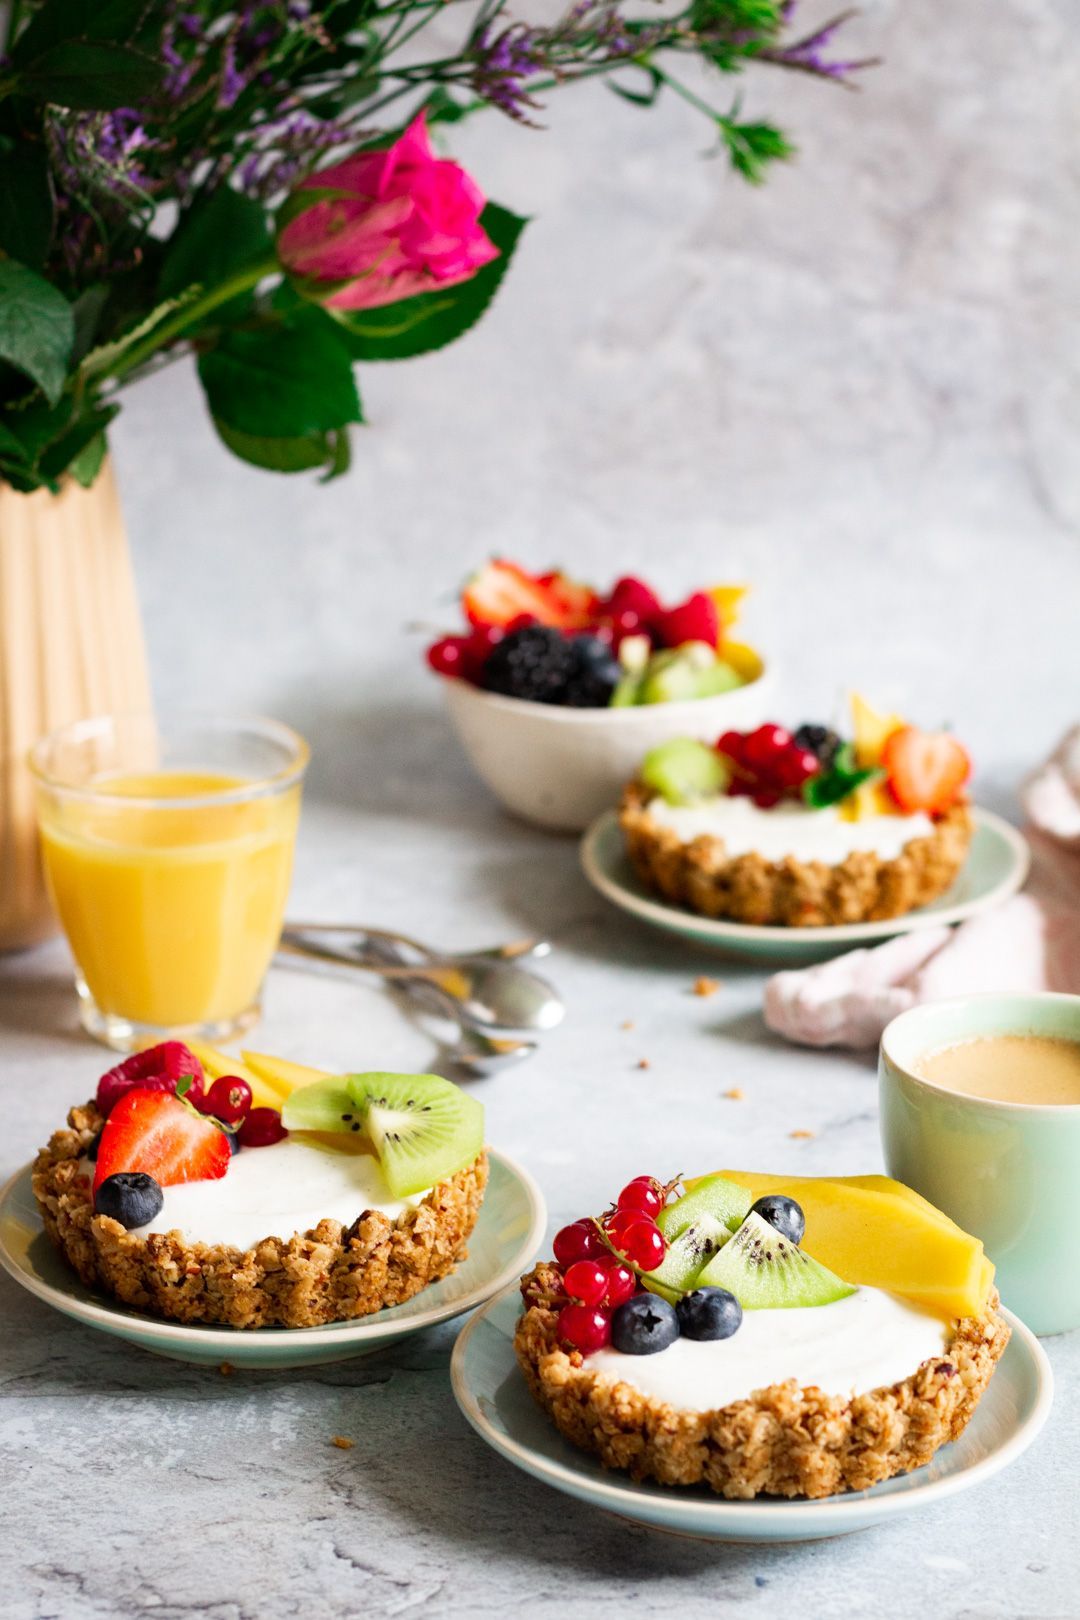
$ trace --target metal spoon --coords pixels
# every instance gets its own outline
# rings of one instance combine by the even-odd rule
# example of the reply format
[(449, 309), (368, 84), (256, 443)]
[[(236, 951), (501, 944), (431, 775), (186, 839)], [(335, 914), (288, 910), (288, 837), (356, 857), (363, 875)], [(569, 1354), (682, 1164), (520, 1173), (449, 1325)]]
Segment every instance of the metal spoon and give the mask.
[(279, 944), (279, 952), (343, 964), (356, 971), (374, 974), (390, 981), (429, 982), (457, 1004), (458, 1020), (484, 1031), (551, 1029), (562, 1020), (565, 1008), (548, 982), (514, 964), (485, 957), (434, 958), (417, 964), (389, 963), (361, 955), (354, 946), (319, 942), (287, 926)]
[[(463, 959), (471, 961), (475, 959), (510, 961), (548, 956), (552, 948), (549, 941), (531, 937), (461, 953), (442, 952), (411, 937), (390, 930), (346, 924), (310, 924), (286, 922), (284, 932), (290, 936), (328, 935), (351, 938), (357, 956), (367, 955), (367, 943), (404, 947), (420, 955), (427, 961), (437, 960), (443, 963), (455, 963)], [(404, 964), (407, 959), (397, 950), (395, 959)]]

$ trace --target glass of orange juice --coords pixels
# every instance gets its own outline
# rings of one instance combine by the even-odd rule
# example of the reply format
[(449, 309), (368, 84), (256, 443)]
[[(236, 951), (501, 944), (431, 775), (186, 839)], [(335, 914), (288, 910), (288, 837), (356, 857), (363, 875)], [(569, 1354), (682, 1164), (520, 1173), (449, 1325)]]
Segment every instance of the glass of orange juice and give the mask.
[(280, 935), (289, 885), (308, 747), (300, 736), (277, 721), (105, 716), (75, 723), (42, 739), (31, 752), (46, 880), (75, 961), (82, 1024), (94, 1036), (121, 1051), (170, 1032), (223, 1040), (249, 1026), (259, 1015), (262, 982)]

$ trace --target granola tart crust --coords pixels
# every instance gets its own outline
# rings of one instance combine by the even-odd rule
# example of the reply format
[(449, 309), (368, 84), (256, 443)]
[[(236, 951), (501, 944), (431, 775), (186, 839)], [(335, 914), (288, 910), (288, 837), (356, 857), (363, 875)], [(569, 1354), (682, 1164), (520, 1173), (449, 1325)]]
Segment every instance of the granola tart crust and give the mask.
[(561, 1349), (556, 1332), (560, 1278), (556, 1268), (541, 1263), (521, 1281), (525, 1309), (514, 1336), (515, 1354), (533, 1395), (566, 1439), (639, 1482), (649, 1480), (671, 1486), (706, 1485), (724, 1499), (749, 1500), (759, 1496), (815, 1499), (866, 1488), (926, 1464), (942, 1445), (959, 1437), (972, 1416), (1012, 1332), (997, 1310), (996, 1292), (981, 1316), (960, 1320), (943, 1354), (926, 1361), (902, 1382), (847, 1399), (790, 1381), (755, 1391), (749, 1398), (703, 1414), (659, 1402), (626, 1383), (611, 1382), (590, 1371), (586, 1357)]
[(842, 863), (803, 862), (792, 856), (774, 862), (755, 852), (728, 857), (723, 839), (707, 833), (687, 842), (649, 815), (648, 806), (655, 795), (637, 779), (625, 788), (618, 815), (629, 859), (642, 883), (675, 904), (703, 915), (762, 926), (821, 927), (897, 918), (943, 894), (956, 878), (968, 854), (974, 826), (969, 806), (961, 801), (936, 818), (931, 835), (910, 840), (898, 856), (885, 860), (872, 851), (852, 851)]
[(422, 1202), (393, 1221), (379, 1211), (363, 1211), (348, 1229), (330, 1218), (286, 1241), (270, 1236), (246, 1252), (227, 1245), (188, 1244), (178, 1231), (139, 1237), (108, 1217), (93, 1214), (90, 1186), (78, 1163), (104, 1122), (93, 1101), (69, 1111), (67, 1129), (59, 1130), (39, 1152), (32, 1171), (32, 1187), (48, 1235), (86, 1286), (101, 1288), (133, 1310), (191, 1325), (304, 1328), (363, 1317), (408, 1300), (429, 1284), (447, 1276), (466, 1255), (466, 1244), (478, 1217), (489, 1170), (486, 1152), (458, 1174), (436, 1185)]

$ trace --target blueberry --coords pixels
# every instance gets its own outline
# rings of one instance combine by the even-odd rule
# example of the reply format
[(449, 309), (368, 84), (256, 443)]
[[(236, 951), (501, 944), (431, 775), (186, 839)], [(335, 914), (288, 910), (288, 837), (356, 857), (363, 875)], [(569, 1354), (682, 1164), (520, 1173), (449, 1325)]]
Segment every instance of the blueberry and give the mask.
[(590, 635), (573, 636), (571, 643), (574, 663), (565, 691), (564, 701), (568, 706), (586, 708), (607, 706), (623, 672), (621, 666), (610, 645), (598, 637)]
[(723, 1288), (707, 1286), (687, 1293), (679, 1302), (676, 1311), (682, 1335), (691, 1340), (722, 1340), (730, 1337), (741, 1327), (743, 1312), (738, 1299), (729, 1291)]
[(147, 1224), (162, 1210), (164, 1200), (161, 1185), (150, 1175), (140, 1172), (120, 1172), (107, 1177), (97, 1189), (95, 1196), (95, 1213), (112, 1217), (128, 1230)]
[(229, 1145), (231, 1155), (235, 1156), (241, 1149), (241, 1145), (238, 1132), (233, 1131), (225, 1132)]
[(752, 1206), (752, 1212), (758, 1215), (792, 1243), (797, 1245), (801, 1242), (805, 1229), (805, 1217), (801, 1206), (792, 1198), (779, 1194), (762, 1196)]
[(611, 1341), (614, 1348), (626, 1354), (637, 1355), (651, 1354), (664, 1349), (679, 1336), (679, 1321), (674, 1307), (661, 1297), (650, 1293), (641, 1293), (628, 1300), (615, 1311), (612, 1318)]

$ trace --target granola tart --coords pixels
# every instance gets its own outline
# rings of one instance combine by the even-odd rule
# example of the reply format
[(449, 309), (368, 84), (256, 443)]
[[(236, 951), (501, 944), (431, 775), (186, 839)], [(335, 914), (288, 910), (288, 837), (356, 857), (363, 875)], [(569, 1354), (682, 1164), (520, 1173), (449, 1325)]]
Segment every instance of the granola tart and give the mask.
[(687, 842), (650, 812), (655, 795), (638, 779), (624, 791), (618, 817), (631, 863), (642, 883), (672, 902), (706, 916), (759, 925), (827, 926), (899, 917), (943, 894), (954, 882), (968, 855), (973, 828), (969, 806), (960, 802), (935, 820), (926, 835), (913, 837), (896, 856), (883, 858), (871, 850), (854, 850), (837, 864), (800, 860), (792, 855), (772, 861), (756, 851), (729, 856), (724, 839), (704, 833)]
[(540, 1265), (521, 1282), (525, 1309), (513, 1340), (517, 1358), (533, 1395), (567, 1440), (634, 1478), (674, 1486), (705, 1485), (724, 1498), (745, 1500), (760, 1496), (819, 1498), (850, 1490), (862, 1490), (927, 1463), (942, 1445), (959, 1437), (969, 1421), (1009, 1340), (1010, 1327), (997, 1310), (996, 1292), (982, 1315), (957, 1322), (943, 1354), (926, 1360), (903, 1381), (848, 1398), (790, 1380), (753, 1391), (747, 1398), (708, 1412), (691, 1411), (650, 1397), (629, 1384), (598, 1374), (580, 1351), (563, 1349), (557, 1329), (558, 1309), (550, 1302), (559, 1285), (550, 1266)]
[(187, 1241), (179, 1230), (140, 1236), (107, 1215), (95, 1214), (84, 1156), (104, 1123), (94, 1102), (70, 1110), (67, 1129), (56, 1131), (33, 1165), (33, 1189), (47, 1233), (85, 1285), (102, 1288), (131, 1309), (189, 1324), (302, 1328), (362, 1317), (410, 1299), (423, 1288), (449, 1274), (465, 1256), (467, 1242), (477, 1220), (487, 1179), (487, 1155), (433, 1188), (423, 1200), (393, 1221), (377, 1210), (362, 1211), (350, 1226), (329, 1218), (286, 1240), (269, 1236), (245, 1251), (229, 1245)]
[(852, 700), (854, 737), (847, 741), (829, 727), (808, 722), (792, 732), (769, 722), (748, 733), (725, 732), (713, 746), (691, 738), (672, 738), (650, 752), (623, 794), (618, 817), (630, 860), (642, 883), (676, 904), (704, 915), (758, 926), (825, 927), (896, 918), (943, 895), (957, 877), (970, 848), (974, 824), (963, 791), (971, 768), (967, 753), (951, 733), (924, 733), (895, 715), (881, 715), (856, 695)]

